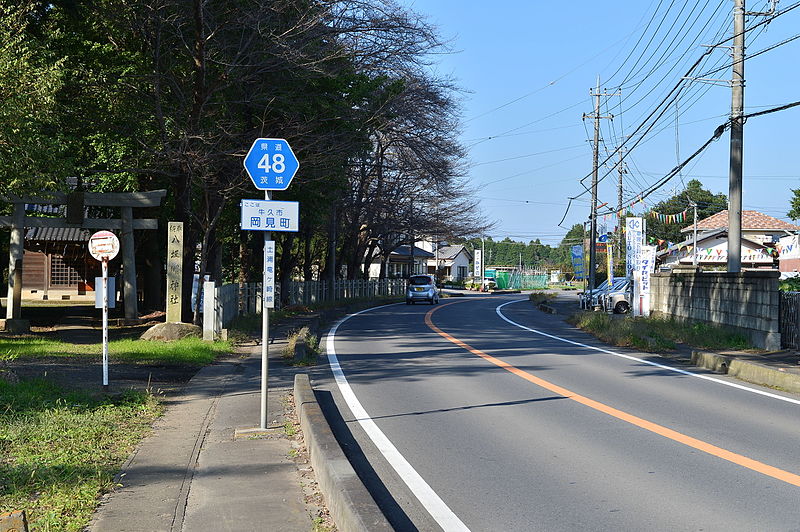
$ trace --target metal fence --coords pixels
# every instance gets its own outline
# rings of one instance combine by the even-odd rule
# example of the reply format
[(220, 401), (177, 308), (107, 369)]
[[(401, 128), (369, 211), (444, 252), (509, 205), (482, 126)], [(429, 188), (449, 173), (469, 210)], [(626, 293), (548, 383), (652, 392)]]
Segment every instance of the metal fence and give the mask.
[(800, 292), (782, 292), (780, 294), (780, 302), (779, 319), (782, 348), (800, 349)]
[[(288, 286), (287, 305), (311, 305), (325, 301), (337, 301), (362, 298), (372, 298), (382, 296), (403, 296), (407, 282), (403, 279), (377, 279), (373, 280), (337, 280), (332, 292), (329, 281), (289, 281)], [(262, 294), (261, 283), (228, 284), (215, 288), (210, 281), (204, 287), (203, 307), (204, 311), (204, 338), (217, 337), (222, 329), (228, 326), (232, 320), (241, 315), (260, 313), (262, 308)], [(281, 307), (280, 285), (276, 283), (275, 290), (276, 309)], [(213, 289), (214, 299), (207, 300), (208, 295)]]

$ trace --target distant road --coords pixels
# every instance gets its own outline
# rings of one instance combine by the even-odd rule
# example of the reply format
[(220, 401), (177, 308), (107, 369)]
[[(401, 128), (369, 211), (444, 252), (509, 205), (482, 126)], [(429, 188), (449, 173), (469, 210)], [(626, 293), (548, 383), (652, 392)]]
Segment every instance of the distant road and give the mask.
[(800, 530), (800, 397), (760, 388), (682, 366), (671, 371), (668, 361), (606, 346), (516, 296), (446, 299), (440, 305), (392, 305), (364, 312), (343, 321), (328, 341), (331, 369), (316, 371), (315, 384), (342, 443), (397, 530), (547, 531), (604, 530)]

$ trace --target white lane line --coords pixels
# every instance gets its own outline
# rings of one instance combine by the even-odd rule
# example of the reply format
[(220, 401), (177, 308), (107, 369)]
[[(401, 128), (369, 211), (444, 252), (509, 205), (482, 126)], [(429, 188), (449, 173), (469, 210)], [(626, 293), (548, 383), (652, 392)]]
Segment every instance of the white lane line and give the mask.
[(522, 299), (512, 301), (499, 305), (495, 310), (499, 317), (505, 321), (515, 326), (533, 333), (566, 343), (577, 346), (645, 364), (681, 374), (713, 382), (741, 390), (786, 402), (800, 405), (800, 400), (787, 397), (757, 389), (752, 388), (735, 383), (665, 365), (617, 352), (601, 348), (580, 343), (527, 327), (512, 320), (506, 317), (500, 310), (505, 306), (514, 303), (529, 301), (526, 299)]
[(380, 429), (363, 407), (349, 384), (339, 363), (334, 346), (336, 333), (340, 325), (354, 316), (384, 307), (376, 307), (351, 314), (338, 321), (329, 331), (326, 341), (326, 350), (330, 366), (340, 391), (350, 410), (365, 432), (388, 462), (431, 516), (445, 532), (469, 532), (468, 528), (453, 512), (417, 472)]

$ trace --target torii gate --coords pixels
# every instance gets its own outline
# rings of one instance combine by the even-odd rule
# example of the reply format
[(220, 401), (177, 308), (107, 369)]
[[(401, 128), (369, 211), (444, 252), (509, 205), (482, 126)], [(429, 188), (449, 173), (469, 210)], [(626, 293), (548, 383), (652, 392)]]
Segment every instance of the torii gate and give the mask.
[[(14, 205), (12, 216), (0, 216), (0, 227), (11, 227), (9, 253), (9, 273), (6, 317), (7, 321), (21, 319), (22, 271), (24, 228), (29, 227), (70, 228), (121, 230), (122, 258), (124, 271), (123, 278), (123, 289), (125, 317), (131, 319), (138, 318), (138, 309), (136, 285), (136, 274), (133, 230), (153, 230), (158, 228), (158, 219), (133, 219), (133, 208), (158, 207), (166, 194), (166, 189), (146, 192), (120, 193), (97, 193), (77, 191), (71, 193), (55, 192), (46, 196), (25, 197), (11, 196), (2, 197), (3, 200)], [(67, 218), (49, 218), (25, 216), (25, 204), (60, 205), (67, 205)], [(84, 218), (84, 206), (121, 207), (121, 218), (104, 219)]]

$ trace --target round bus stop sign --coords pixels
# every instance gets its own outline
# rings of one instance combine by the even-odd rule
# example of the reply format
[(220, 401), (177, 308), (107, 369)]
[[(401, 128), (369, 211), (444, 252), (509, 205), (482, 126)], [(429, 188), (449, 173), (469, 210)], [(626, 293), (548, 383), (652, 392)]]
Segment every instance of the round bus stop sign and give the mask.
[(88, 246), (91, 256), (99, 261), (110, 260), (116, 257), (120, 248), (120, 243), (118, 237), (113, 233), (109, 231), (100, 231), (95, 233), (90, 237)]

